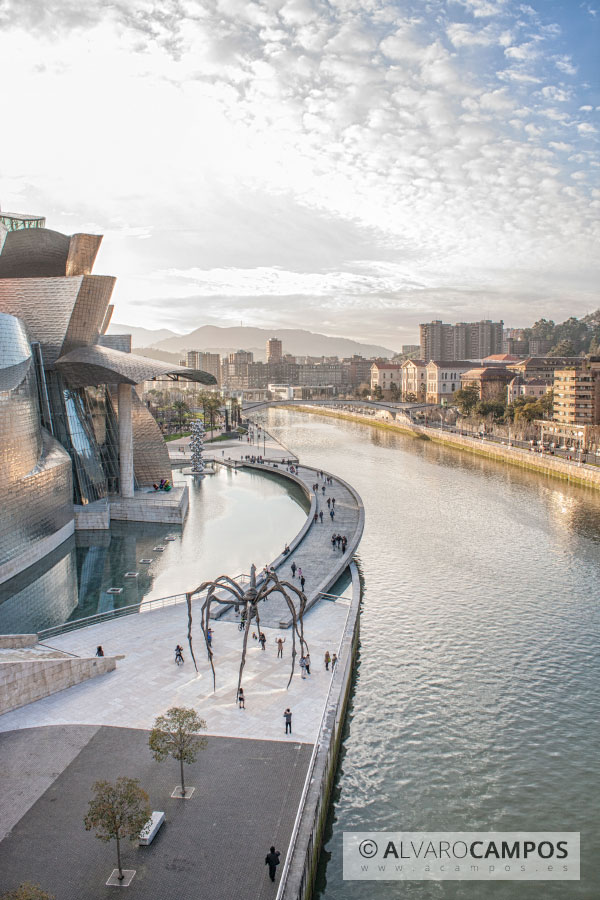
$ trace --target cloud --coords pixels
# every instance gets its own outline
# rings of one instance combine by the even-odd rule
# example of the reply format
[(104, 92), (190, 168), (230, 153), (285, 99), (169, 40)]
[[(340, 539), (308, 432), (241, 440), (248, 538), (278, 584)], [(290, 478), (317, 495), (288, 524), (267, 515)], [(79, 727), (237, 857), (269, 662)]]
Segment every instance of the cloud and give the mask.
[[(363, 329), (381, 327), (418, 306), (417, 316), (430, 313), (429, 299), (476, 314), (481, 294), (494, 286), (510, 312), (515, 270), (533, 292), (547, 290), (539, 272), (558, 272), (597, 271), (593, 247), (598, 235), (592, 169), (598, 162), (587, 94), (577, 81), (578, 56), (558, 27), (535, 11), (505, 0), (457, 0), (452, 3), (374, 0), (164, 0), (118, 0), (108, 6), (92, 0), (82, 8), (69, 0), (6, 2), (0, 8), (0, 54), (6, 71), (19, 71), (18, 81), (0, 94), (0, 115), (7, 131), (20, 139), (3, 142), (0, 190), (4, 204), (46, 213), (50, 226), (73, 232), (88, 226), (106, 234), (96, 269), (119, 275), (115, 300), (138, 315), (148, 301), (148, 316), (163, 317), (239, 314), (245, 308), (287, 323), (311, 310), (328, 309), (334, 318), (347, 304), (358, 330), (360, 304), (364, 301)], [(578, 274), (573, 282), (585, 294), (587, 282)], [(576, 168), (561, 154), (580, 155)]]

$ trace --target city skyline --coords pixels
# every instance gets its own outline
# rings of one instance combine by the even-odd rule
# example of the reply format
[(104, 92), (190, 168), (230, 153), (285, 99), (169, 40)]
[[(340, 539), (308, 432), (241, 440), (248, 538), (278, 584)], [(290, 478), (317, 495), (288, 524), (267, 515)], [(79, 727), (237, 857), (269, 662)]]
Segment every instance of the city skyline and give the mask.
[[(218, 2), (196, 5), (173, 0), (157, 10), (134, 3), (73, 9), (69, 3), (3, 5), (0, 47), (6, 66), (19, 71), (19, 87), (0, 99), (4, 127), (20, 139), (3, 143), (0, 197), (4, 210), (47, 214), (50, 229), (106, 234), (96, 271), (119, 275), (116, 297), (123, 322), (182, 333), (202, 324), (315, 328), (320, 332), (397, 347), (414, 341), (419, 322), (503, 319), (509, 327), (527, 326), (542, 315), (560, 320), (596, 309), (598, 207), (597, 4), (538, 3), (523, 5), (504, 0), (466, 0), (398, 3)], [(66, 106), (82, 111), (60, 128)], [(41, 149), (40, 134), (52, 135)]]

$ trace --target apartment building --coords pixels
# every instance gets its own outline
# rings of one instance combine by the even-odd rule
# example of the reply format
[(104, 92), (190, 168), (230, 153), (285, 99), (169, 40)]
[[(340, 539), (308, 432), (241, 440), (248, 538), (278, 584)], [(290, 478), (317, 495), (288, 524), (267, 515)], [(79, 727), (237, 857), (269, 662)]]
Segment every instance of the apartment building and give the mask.
[(446, 361), (479, 360), (486, 356), (502, 352), (503, 332), (503, 321), (495, 322), (487, 320), (471, 323), (444, 324), (441, 320), (420, 324), (420, 350), (421, 358), (428, 362), (433, 359), (440, 359)]
[(391, 399), (392, 393), (392, 388), (395, 386), (399, 392), (401, 389), (401, 381), (402, 365), (393, 363), (375, 362), (371, 364), (371, 391), (374, 392), (377, 387), (381, 388), (383, 399)]
[(401, 382), (402, 400), (408, 400), (425, 401), (427, 390), (427, 370), (425, 361), (421, 359), (406, 360), (402, 365)]
[(474, 367), (472, 361), (464, 360), (436, 361), (431, 359), (426, 366), (427, 383), (426, 394), (426, 403), (431, 404), (446, 404), (451, 398), (455, 391), (461, 388), (461, 375)]

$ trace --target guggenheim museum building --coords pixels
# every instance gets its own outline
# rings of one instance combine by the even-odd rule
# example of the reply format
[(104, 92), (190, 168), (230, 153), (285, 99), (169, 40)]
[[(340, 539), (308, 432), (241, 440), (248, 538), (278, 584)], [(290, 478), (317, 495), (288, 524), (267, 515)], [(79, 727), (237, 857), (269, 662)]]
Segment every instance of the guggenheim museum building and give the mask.
[(0, 444), (2, 499), (0, 534), (0, 587), (54, 553), (79, 530), (99, 532), (108, 529), (112, 521), (159, 522), (182, 523), (187, 507), (187, 487), (176, 488), (168, 494), (154, 492), (152, 484), (172, 475), (168, 453), (158, 426), (134, 390), (135, 385), (160, 377), (214, 384), (213, 375), (130, 354), (130, 335), (106, 335), (113, 308), (110, 301), (116, 278), (91, 273), (102, 238), (91, 234), (66, 235), (46, 228), (45, 218), (0, 212)]

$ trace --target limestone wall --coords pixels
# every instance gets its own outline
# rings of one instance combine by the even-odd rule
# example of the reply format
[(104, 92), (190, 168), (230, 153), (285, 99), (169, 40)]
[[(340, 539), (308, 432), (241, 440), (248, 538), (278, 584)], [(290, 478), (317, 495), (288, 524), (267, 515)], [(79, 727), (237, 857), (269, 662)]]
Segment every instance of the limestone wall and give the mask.
[(117, 662), (114, 658), (62, 658), (60, 659), (34, 659), (0, 662), (0, 714), (27, 704), (101, 674), (114, 670)]
[(37, 634), (7, 634), (5, 635), (0, 635), (0, 649), (17, 649), (29, 647), (33, 647), (37, 642), (38, 638)]

